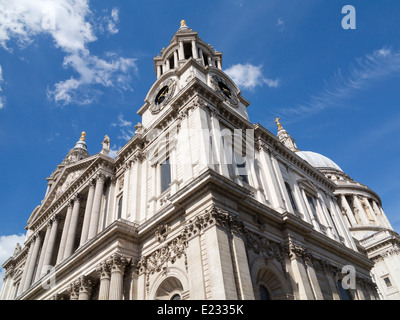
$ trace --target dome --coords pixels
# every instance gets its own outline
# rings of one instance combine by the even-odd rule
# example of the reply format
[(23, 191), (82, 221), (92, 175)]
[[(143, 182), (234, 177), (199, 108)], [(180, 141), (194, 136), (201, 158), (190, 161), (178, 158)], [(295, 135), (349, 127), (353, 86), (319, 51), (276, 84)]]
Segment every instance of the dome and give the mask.
[(295, 153), (311, 165), (316, 168), (323, 168), (332, 169), (343, 172), (343, 170), (334, 162), (330, 159), (318, 153), (307, 151), (300, 151)]

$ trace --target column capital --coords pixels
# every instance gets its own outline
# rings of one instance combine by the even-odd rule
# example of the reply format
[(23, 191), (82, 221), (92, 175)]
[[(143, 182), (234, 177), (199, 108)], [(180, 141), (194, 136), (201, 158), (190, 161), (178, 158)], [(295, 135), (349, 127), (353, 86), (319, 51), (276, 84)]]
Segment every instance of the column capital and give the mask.
[(98, 180), (102, 180), (104, 181), (107, 177), (104, 173), (100, 172), (98, 174), (97, 172), (96, 178), (98, 182)]
[(109, 264), (111, 268), (111, 272), (119, 272), (123, 273), (125, 270), (125, 268), (128, 264), (130, 260), (124, 256), (118, 253), (114, 253), (107, 261)]
[(70, 299), (72, 300), (76, 300), (78, 299), (79, 291), (79, 283), (76, 281), (74, 281), (68, 286), (67, 291), (68, 291), (70, 295)]
[(94, 178), (93, 178), (89, 180), (88, 184), (89, 188), (95, 188), (96, 183), (96, 179)]
[(110, 276), (111, 271), (111, 267), (109, 261), (103, 261), (97, 266), (96, 271), (100, 276), (100, 279), (107, 278), (111, 277)]
[(90, 277), (86, 276), (81, 276), (76, 282), (76, 284), (79, 288), (79, 292), (86, 292), (89, 294), (90, 294), (95, 284), (95, 283)]
[(77, 202), (81, 202), (82, 198), (83, 197), (79, 194), (76, 194), (73, 198), (74, 203)]

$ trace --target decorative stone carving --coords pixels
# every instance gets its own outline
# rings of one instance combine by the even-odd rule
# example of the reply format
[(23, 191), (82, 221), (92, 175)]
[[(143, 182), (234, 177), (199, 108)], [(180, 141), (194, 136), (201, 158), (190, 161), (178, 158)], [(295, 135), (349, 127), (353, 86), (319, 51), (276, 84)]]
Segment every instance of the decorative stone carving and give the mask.
[(157, 229), (155, 233), (156, 240), (161, 243), (162, 242), (164, 242), (168, 235), (170, 230), (170, 226), (167, 224), (161, 224)]
[(110, 276), (110, 272), (111, 270), (110, 263), (106, 261), (102, 262), (101, 262), (96, 269), (96, 272), (99, 274), (100, 278), (100, 279), (105, 278), (111, 277)]
[(128, 264), (129, 264), (130, 260), (124, 256), (118, 253), (114, 253), (106, 262), (108, 264), (109, 264), (111, 272), (115, 271), (119, 271), (123, 273)]

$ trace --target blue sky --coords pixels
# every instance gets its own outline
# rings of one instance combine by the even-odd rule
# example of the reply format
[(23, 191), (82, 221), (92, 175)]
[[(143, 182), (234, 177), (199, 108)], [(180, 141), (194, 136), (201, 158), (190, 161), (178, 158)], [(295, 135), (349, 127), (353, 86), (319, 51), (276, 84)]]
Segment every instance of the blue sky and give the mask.
[[(0, 262), (6, 259), (5, 246), (13, 247), (17, 236), (23, 233), (30, 214), (43, 198), (47, 184), (46, 180), (79, 138), (82, 131), (87, 131), (86, 141), (91, 155), (99, 153), (104, 135), (110, 136), (113, 152), (122, 147), (133, 134), (133, 127), (140, 119), (136, 112), (144, 103), (144, 98), (156, 78), (152, 60), (170, 41), (184, 18), (189, 27), (198, 32), (201, 39), (223, 52), (223, 68), (234, 78), (251, 104), (248, 109), (251, 121), (257, 123), (276, 133), (275, 117), (279, 116), (284, 127), (296, 140), (300, 150), (318, 152), (332, 159), (352, 178), (368, 186), (380, 195), (384, 209), (395, 230), (400, 232), (400, 90), (400, 26), (399, 22), (400, 2), (396, 0), (377, 1), (337, 0), (254, 0), (172, 1), (81, 0), (0, 0), (0, 147), (2, 154), (0, 160), (2, 185), (0, 195)], [(356, 29), (342, 29), (343, 5), (353, 5), (356, 10)]]

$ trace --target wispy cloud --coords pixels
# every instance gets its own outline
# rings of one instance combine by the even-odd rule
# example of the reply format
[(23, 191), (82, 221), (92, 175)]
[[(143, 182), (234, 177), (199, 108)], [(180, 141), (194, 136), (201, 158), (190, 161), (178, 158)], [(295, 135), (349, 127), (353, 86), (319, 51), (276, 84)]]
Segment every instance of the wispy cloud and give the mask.
[(120, 129), (120, 134), (117, 139), (121, 139), (125, 141), (129, 141), (134, 135), (135, 134), (133, 130), (132, 129), (132, 122), (124, 119), (124, 117), (122, 113), (121, 113), (118, 115), (117, 122), (114, 122), (110, 125), (113, 127), (119, 127)]
[(279, 108), (279, 114), (287, 116), (305, 116), (319, 112), (327, 108), (343, 104), (344, 100), (351, 97), (357, 92), (365, 89), (375, 81), (381, 80), (399, 73), (400, 71), (400, 51), (394, 51), (390, 48), (385, 47), (374, 51), (370, 54), (366, 54), (364, 57), (356, 59), (354, 64), (352, 64), (345, 75), (340, 69), (334, 74), (330, 81), (325, 81), (325, 86), (320, 93), (311, 96), (308, 102), (294, 107), (286, 108)]
[[(99, 94), (99, 86), (115, 88), (119, 90), (128, 90), (130, 79), (129, 71), (136, 70), (136, 59), (119, 57), (114, 53), (105, 53), (103, 58), (93, 55), (88, 48), (88, 44), (97, 40), (94, 30), (95, 21), (94, 14), (90, 9), (88, 0), (1, 0), (0, 5), (0, 44), (6, 51), (13, 52), (9, 44), (13, 39), (17, 45), (22, 48), (34, 42), (37, 36), (41, 34), (48, 34), (52, 37), (54, 46), (62, 50), (65, 55), (63, 66), (72, 70), (78, 75), (56, 83), (53, 88), (48, 90), (48, 98), (65, 105), (71, 103), (86, 104), (93, 102), (95, 96)], [(111, 13), (111, 17), (107, 17), (107, 30), (113, 34), (119, 32), (116, 25), (119, 21), (119, 10), (115, 7)]]
[(252, 90), (258, 86), (266, 85), (269, 87), (279, 87), (280, 79), (273, 79), (265, 77), (263, 74), (261, 65), (257, 66), (249, 63), (245, 64), (239, 64), (234, 65), (224, 71), (232, 78), (232, 79), (238, 86), (244, 89)]

